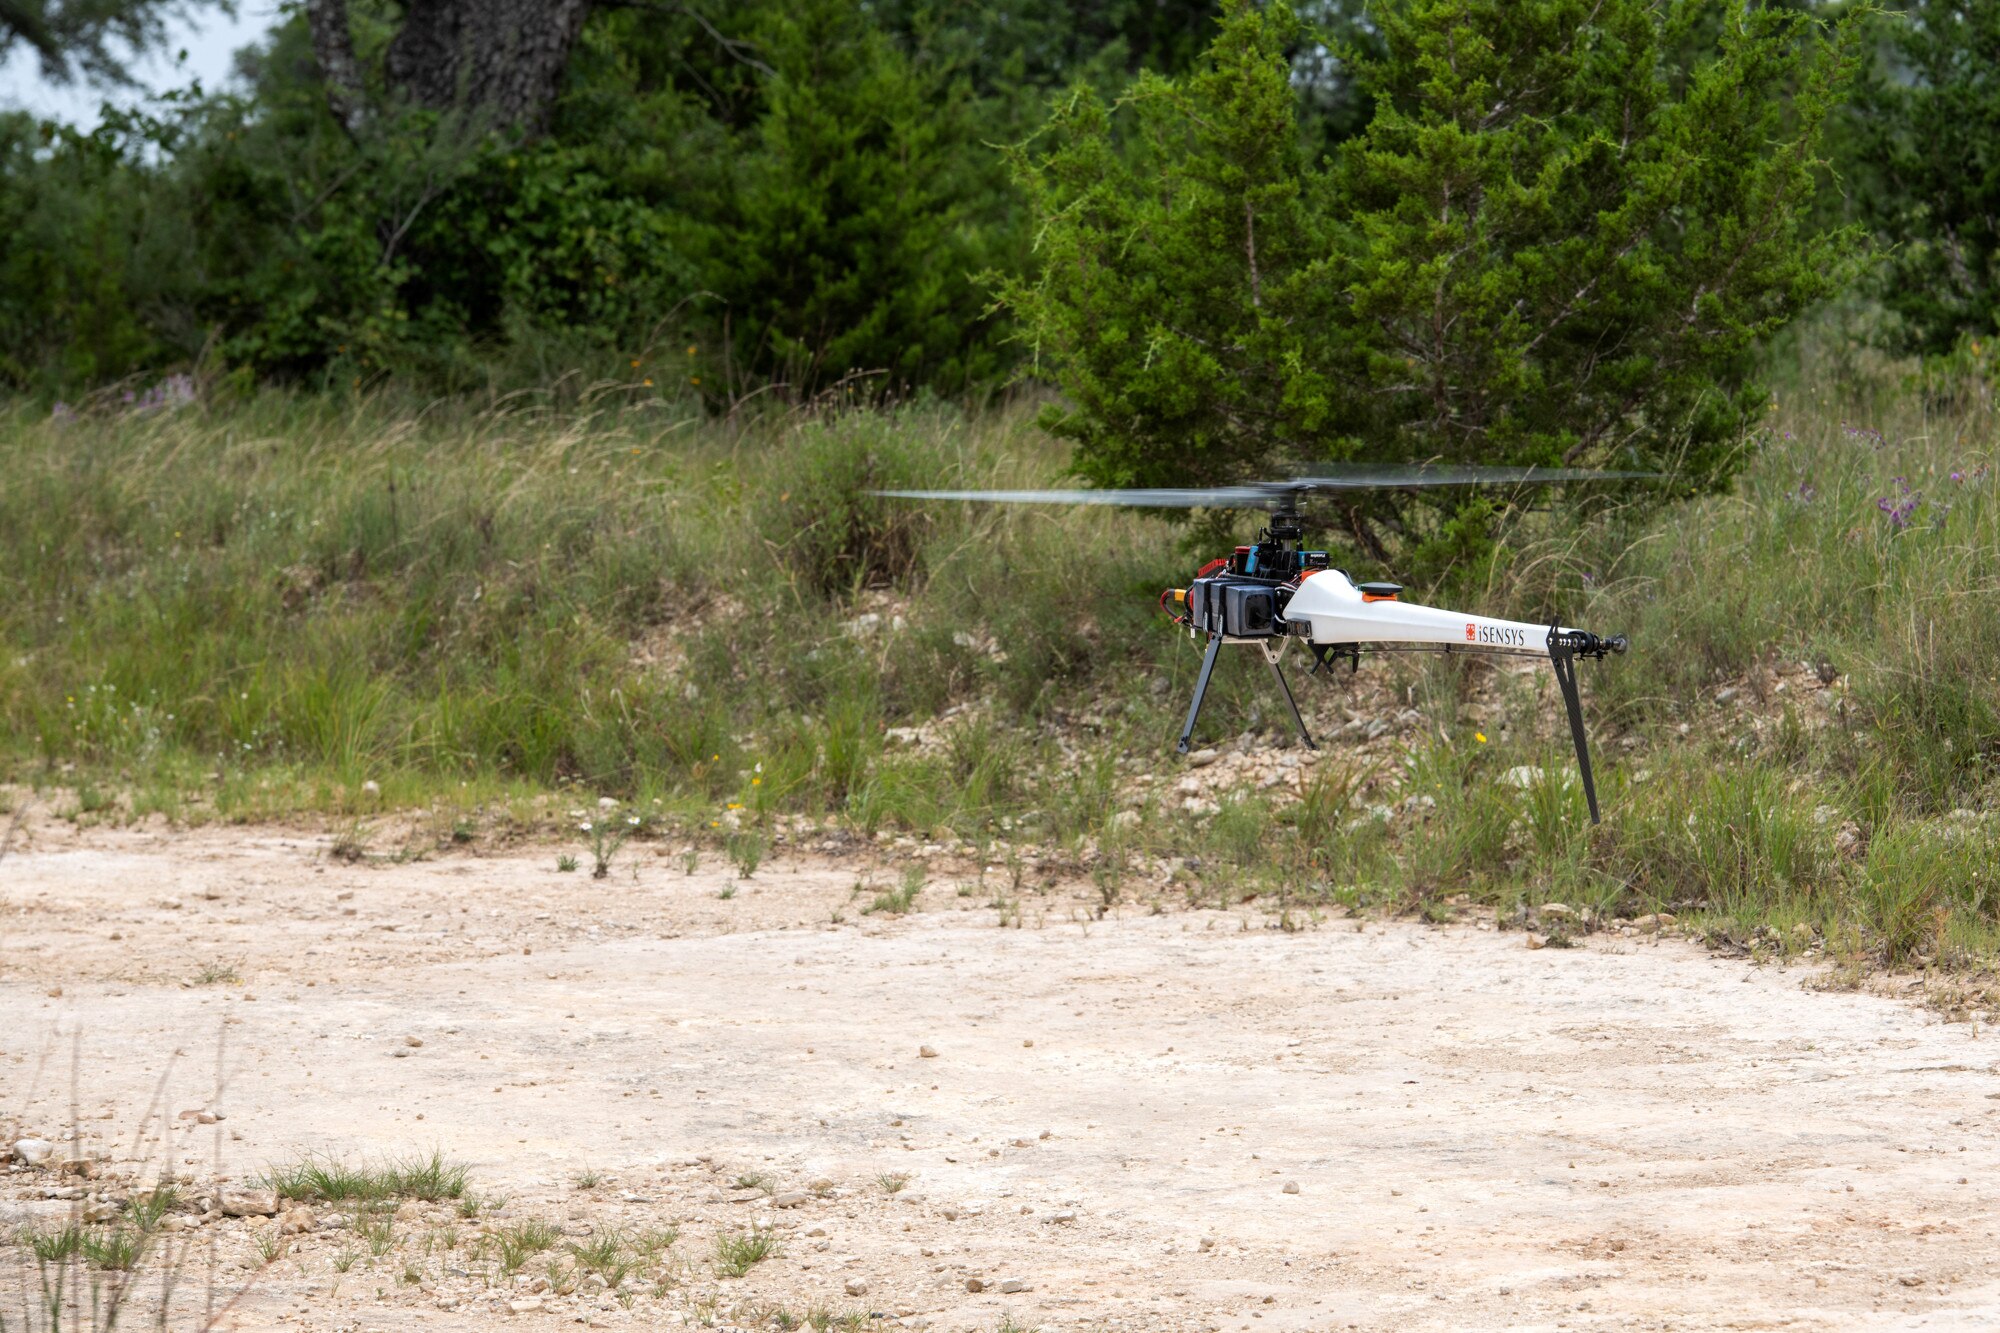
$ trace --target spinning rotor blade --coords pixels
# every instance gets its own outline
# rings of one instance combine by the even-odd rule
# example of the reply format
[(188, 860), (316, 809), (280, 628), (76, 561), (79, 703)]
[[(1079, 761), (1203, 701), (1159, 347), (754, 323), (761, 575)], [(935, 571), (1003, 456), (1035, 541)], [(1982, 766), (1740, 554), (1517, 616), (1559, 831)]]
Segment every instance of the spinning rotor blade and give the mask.
[(869, 494), (889, 498), (1004, 503), (1029, 503), (1166, 508), (1290, 509), (1315, 491), (1363, 490), (1490, 485), (1527, 485), (1652, 478), (1661, 474), (1562, 468), (1415, 465), (1411, 466), (1359, 466), (1287, 481), (1201, 488), (1045, 489), (1005, 490), (877, 490)]
[(1593, 470), (1569, 468), (1427, 465), (1401, 467), (1362, 465), (1342, 468), (1324, 475), (1293, 478), (1290, 486), (1330, 490), (1385, 489), (1450, 486), (1551, 484), (1556, 483), (1657, 478), (1661, 473)]
[(1239, 507), (1260, 508), (1289, 488), (1262, 486), (1240, 486), (1209, 488), (1071, 489), (1033, 490), (886, 490), (869, 492), (878, 497), (1004, 503), (1040, 503), (1173, 508)]

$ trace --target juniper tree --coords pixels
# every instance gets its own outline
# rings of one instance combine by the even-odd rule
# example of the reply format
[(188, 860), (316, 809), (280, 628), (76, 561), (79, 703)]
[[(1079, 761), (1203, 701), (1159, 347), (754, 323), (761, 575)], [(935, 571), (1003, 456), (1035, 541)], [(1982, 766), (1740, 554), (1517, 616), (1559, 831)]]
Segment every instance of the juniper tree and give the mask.
[(1849, 149), (1857, 210), (1879, 236), (1894, 246), (1884, 271), (1883, 302), (1899, 319), (1895, 339), (1909, 350), (1945, 352), (1962, 336), (2000, 333), (2000, 0), (1912, 0), (1895, 19), (1885, 19), (1882, 57), (1869, 72), (1851, 110)]
[[(1761, 340), (1838, 281), (1855, 237), (1810, 227), (1820, 131), (1855, 67), (1854, 26), (1787, 11), (1643, 0), (1403, 0), (1375, 10), (1381, 48), (1354, 71), (1374, 109), (1365, 129), (1317, 163), (1300, 153), (1287, 53), (1300, 39), (1291, 11), (1234, 0), (1202, 67), (1178, 81), (1144, 75), (1111, 106), (1078, 88), (1014, 160), (1036, 212), (1036, 272), (1001, 286), (1035, 355), (1068, 395), (1047, 424), (1075, 442), (1077, 471), (1104, 484), (1188, 484), (1321, 459), (1587, 465), (1669, 470), (1687, 487), (1720, 484), (1763, 400), (1755, 357)], [(1441, 557), (1480, 543), (1479, 502), (1451, 499), (1420, 528)], [(1348, 514), (1356, 543), (1386, 560), (1385, 533), (1415, 519), (1406, 502), (1384, 499)]]

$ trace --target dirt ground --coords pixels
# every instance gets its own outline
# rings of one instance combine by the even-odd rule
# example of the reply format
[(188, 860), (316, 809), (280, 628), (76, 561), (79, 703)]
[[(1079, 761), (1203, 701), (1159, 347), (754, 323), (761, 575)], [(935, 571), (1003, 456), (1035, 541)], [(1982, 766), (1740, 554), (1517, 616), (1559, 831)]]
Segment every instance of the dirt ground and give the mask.
[[(267, 1264), (276, 1220), (183, 1218), (203, 1272), (187, 1289), (242, 1290), (222, 1325), (353, 1330), (559, 1325), (777, 1327), (820, 1311), (871, 1328), (1185, 1330), (2000, 1327), (1995, 1214), (1996, 1038), (1894, 998), (1813, 989), (1812, 973), (1717, 959), (1680, 940), (1601, 933), (1559, 950), (1477, 921), (1445, 927), (1332, 918), (1284, 933), (1260, 910), (1090, 913), (1086, 892), (1023, 897), (1016, 927), (972, 871), (937, 868), (908, 916), (862, 912), (899, 869), (857, 857), (778, 858), (744, 882), (716, 855), (688, 874), (678, 856), (634, 845), (606, 881), (556, 870), (554, 847), (452, 853), (404, 864), (337, 862), (325, 836), (251, 829), (85, 831), (33, 820), (0, 862), (0, 1134), (60, 1139), (79, 1126), (95, 1178), (16, 1166), (0, 1177), (0, 1228), (67, 1215), (168, 1165), (201, 1188), (315, 1153), (365, 1163), (435, 1148), (468, 1165), (482, 1213), (408, 1203), (382, 1255), (357, 1245), (356, 1219), (326, 1207)], [(503, 1277), (481, 1236), (529, 1217), (558, 1222), (566, 1244), (675, 1226), (679, 1238), (613, 1289), (542, 1275), (562, 1246)], [(716, 1236), (773, 1234), (779, 1251), (734, 1280), (716, 1273)], [(0, 1288), (30, 1281), (18, 1244), (0, 1252)]]

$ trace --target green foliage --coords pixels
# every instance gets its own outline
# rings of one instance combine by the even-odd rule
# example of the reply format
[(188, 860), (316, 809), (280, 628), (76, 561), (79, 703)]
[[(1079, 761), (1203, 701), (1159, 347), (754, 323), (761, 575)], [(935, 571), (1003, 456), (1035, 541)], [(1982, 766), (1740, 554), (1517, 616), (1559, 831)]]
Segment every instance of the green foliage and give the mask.
[(415, 1199), (433, 1203), (465, 1196), (468, 1169), (433, 1151), (430, 1155), (389, 1162), (375, 1168), (354, 1167), (330, 1158), (309, 1158), (270, 1170), (264, 1178), (265, 1184), (283, 1198), (341, 1203), (374, 1203), (386, 1200)]
[[(720, 18), (595, 6), (545, 135), (493, 134), (462, 117), (385, 101), (347, 131), (328, 112), (302, 10), (288, 11), (264, 45), (247, 53), (248, 91), (239, 97), (176, 93), (85, 134), (0, 116), (0, 223), (16, 242), (0, 253), (0, 387), (73, 397), (126, 376), (202, 367), (259, 378), (351, 388), (390, 376), (447, 392), (546, 384), (574, 371), (645, 400), (730, 402), (773, 386), (798, 399), (838, 385), (870, 394), (979, 391), (1005, 374), (1008, 356), (975, 274), (1019, 257), (1025, 222), (992, 144), (1018, 136), (1045, 88), (1074, 70), (1122, 69), (1131, 58), (1181, 60), (1207, 23), (1200, 3), (1171, 12), (1068, 13), (1033, 0), (972, 18), (909, 8), (881, 15), (839, 0), (755, 0)], [(362, 65), (378, 66), (390, 28), (371, 5), (352, 14)]]
[(0, 250), (0, 386), (97, 383), (121, 378), (172, 354), (156, 330), (148, 328), (139, 311), (149, 298), (177, 296), (163, 248), (151, 243), (145, 182), (134, 175), (115, 134), (108, 130), (88, 135), (40, 123), (20, 113), (0, 113), (0, 232), (10, 239)]
[(902, 391), (923, 384), (951, 391), (994, 378), (999, 362), (980, 319), (984, 300), (971, 277), (989, 261), (995, 222), (1005, 216), (1004, 181), (994, 154), (980, 147), (981, 130), (965, 83), (906, 55), (857, 8), (841, 0), (814, 0), (773, 13), (759, 45), (777, 72), (767, 87), (764, 118), (743, 153), (729, 200), (715, 230), (711, 282), (727, 304), (739, 372), (815, 390), (861, 374), (888, 376), (882, 387)]
[(2000, 330), (2000, 172), (1994, 165), (1994, 144), (2000, 141), (2000, 3), (1990, 0), (1948, 3), (1916, 0), (1876, 23), (1878, 50), (1845, 124), (1845, 166), (1855, 213), (1890, 247), (1879, 291), (1884, 305), (1900, 319), (1893, 336), (1905, 348), (1941, 354), (1965, 336), (1991, 336)]
[[(1359, 66), (1373, 118), (1322, 165), (1302, 153), (1288, 54), (1301, 32), (1286, 6), (1231, 5), (1204, 66), (1177, 81), (1143, 74), (1115, 107), (1079, 88), (1014, 161), (1036, 216), (1037, 273), (1000, 284), (1039, 366), (1051, 368), (1071, 399), (1047, 423), (1078, 446), (1077, 470), (1109, 485), (1234, 479), (1285, 461), (1324, 459), (1600, 464), (1668, 469), (1696, 488), (1726, 477), (1763, 399), (1752, 359), (1761, 339), (1836, 284), (1854, 238), (1805, 225), (1818, 174), (1817, 138), (1854, 68), (1858, 25), (1757, 8), (1693, 40), (1711, 6), (1407, 0), (1375, 11), (1383, 51)], [(1386, 559), (1398, 530), (1405, 562), (1436, 569), (1480, 553), (1492, 522), (1469, 509), (1451, 521), (1420, 523), (1407, 500), (1354, 505), (1352, 533), (1367, 555)]]

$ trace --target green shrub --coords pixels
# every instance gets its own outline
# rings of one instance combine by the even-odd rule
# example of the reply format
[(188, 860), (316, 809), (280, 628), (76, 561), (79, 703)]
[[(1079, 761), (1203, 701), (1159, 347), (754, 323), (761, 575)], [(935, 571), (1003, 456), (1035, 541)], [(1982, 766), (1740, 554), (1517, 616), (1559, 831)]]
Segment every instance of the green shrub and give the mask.
[[(1713, 486), (1742, 461), (1738, 446), (1764, 404), (1754, 360), (1760, 339), (1835, 286), (1855, 238), (1811, 229), (1819, 128), (1850, 78), (1860, 29), (1781, 9), (1668, 11), (1641, 1), (1407, 0), (1371, 11), (1384, 48), (1358, 68), (1373, 119), (1322, 168), (1301, 153), (1288, 54), (1306, 40), (1287, 6), (1235, 2), (1203, 66), (1178, 81), (1143, 75), (1115, 109), (1079, 89), (1015, 161), (1035, 212), (1039, 271), (1001, 286), (1037, 359), (1055, 373), (1070, 400), (1046, 421), (1078, 446), (1077, 469), (1104, 484), (1172, 485), (1232, 479), (1319, 459), (1637, 466), (1677, 473), (1679, 488)], [(1482, 560), (1496, 513), (1483, 497), (1425, 500), (1375, 495), (1343, 503), (1360, 554), (1432, 572)]]

